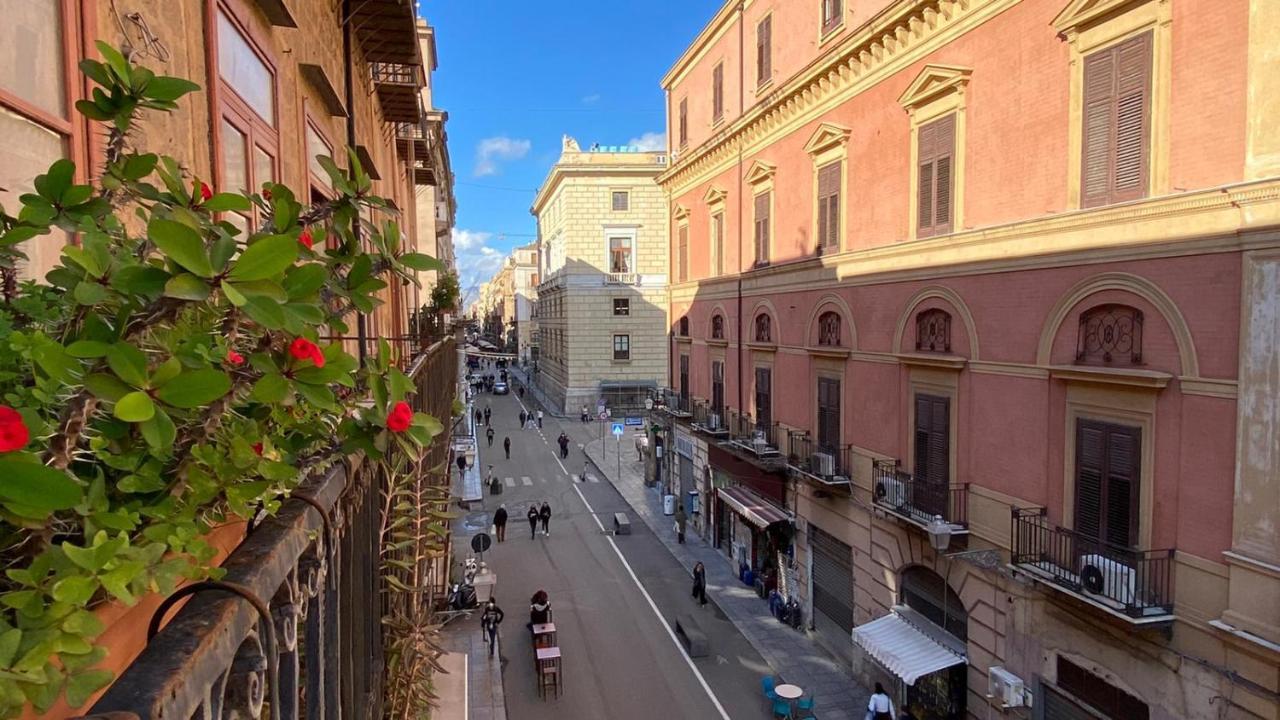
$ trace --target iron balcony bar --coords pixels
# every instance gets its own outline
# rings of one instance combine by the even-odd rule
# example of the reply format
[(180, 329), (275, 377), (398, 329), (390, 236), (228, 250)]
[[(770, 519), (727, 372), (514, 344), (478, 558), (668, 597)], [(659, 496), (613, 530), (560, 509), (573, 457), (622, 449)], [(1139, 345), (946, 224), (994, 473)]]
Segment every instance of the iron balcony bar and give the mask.
[(968, 484), (950, 484), (930, 482), (898, 468), (897, 461), (880, 461), (874, 463), (873, 500), (877, 507), (924, 529), (934, 517), (940, 517), (952, 526), (952, 533), (967, 531), (968, 524), (967, 513)]
[(820, 446), (808, 433), (800, 431), (790, 431), (788, 439), (787, 461), (789, 466), (803, 478), (812, 481), (826, 488), (835, 487), (850, 489), (852, 475), (852, 448), (848, 445), (837, 447)]

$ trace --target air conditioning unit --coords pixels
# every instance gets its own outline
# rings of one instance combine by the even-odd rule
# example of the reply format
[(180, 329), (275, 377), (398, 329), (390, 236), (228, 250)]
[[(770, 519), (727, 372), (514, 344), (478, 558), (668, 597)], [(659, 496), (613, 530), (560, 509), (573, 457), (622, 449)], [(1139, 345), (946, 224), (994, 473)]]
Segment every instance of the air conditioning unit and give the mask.
[(1134, 569), (1120, 562), (1095, 554), (1080, 557), (1080, 581), (1085, 593), (1110, 604), (1132, 605), (1136, 599), (1136, 573)]
[(1025, 684), (1019, 677), (999, 666), (991, 666), (989, 670), (989, 682), (987, 698), (996, 700), (1001, 703), (1003, 707), (1007, 708), (1024, 706), (1025, 690)]
[(906, 487), (904, 482), (895, 478), (882, 478), (876, 481), (875, 494), (875, 499), (878, 503), (895, 508), (900, 508), (906, 505)]
[(755, 430), (752, 436), (752, 444), (756, 452), (759, 453), (765, 451), (768, 446), (767, 440), (764, 432), (760, 430)]
[(708, 428), (712, 430), (717, 430), (721, 428), (721, 416), (717, 413), (710, 413), (708, 421)]
[(834, 476), (835, 472), (834, 457), (828, 453), (819, 452), (812, 455), (811, 465), (815, 474), (824, 477)]

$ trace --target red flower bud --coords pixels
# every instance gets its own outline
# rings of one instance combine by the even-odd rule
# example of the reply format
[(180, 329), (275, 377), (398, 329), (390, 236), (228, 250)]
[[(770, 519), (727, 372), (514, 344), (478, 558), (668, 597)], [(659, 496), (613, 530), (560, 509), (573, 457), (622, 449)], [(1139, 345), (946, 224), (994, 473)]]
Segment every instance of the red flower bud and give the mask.
[(298, 242), (310, 250), (313, 247), (314, 241), (309, 230), (304, 229), (298, 238)]
[(316, 368), (324, 368), (326, 361), (323, 352), (319, 347), (315, 347), (310, 357)]
[(202, 202), (212, 199), (213, 193), (210, 187), (206, 183), (202, 182), (200, 184), (199, 190)]
[(387, 417), (386, 422), (387, 428), (393, 432), (405, 432), (411, 425), (413, 416), (413, 412), (409, 405), (404, 401), (396, 403)]
[(298, 337), (292, 342), (289, 349), (290, 355), (297, 360), (310, 360), (318, 368), (322, 368), (325, 364), (325, 359), (323, 353), (319, 347), (305, 338)]
[(263, 442), (257, 442), (252, 445), (252, 448), (256, 455), (262, 456), (264, 448)]
[(0, 406), (0, 453), (17, 451), (25, 447), (30, 439), (30, 433), (22, 417), (18, 412), (7, 406)]
[(226, 356), (226, 363), (232, 366), (239, 366), (243, 364), (245, 360), (244, 357), (233, 349), (228, 349)]

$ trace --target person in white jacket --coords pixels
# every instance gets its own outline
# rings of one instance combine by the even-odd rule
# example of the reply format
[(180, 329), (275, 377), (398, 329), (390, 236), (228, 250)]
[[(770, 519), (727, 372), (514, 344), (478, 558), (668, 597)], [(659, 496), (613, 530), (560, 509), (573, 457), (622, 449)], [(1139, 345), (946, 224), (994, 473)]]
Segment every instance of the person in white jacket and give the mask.
[(874, 691), (869, 700), (867, 716), (869, 720), (894, 720), (894, 712), (893, 703), (881, 684), (877, 682), (874, 687)]

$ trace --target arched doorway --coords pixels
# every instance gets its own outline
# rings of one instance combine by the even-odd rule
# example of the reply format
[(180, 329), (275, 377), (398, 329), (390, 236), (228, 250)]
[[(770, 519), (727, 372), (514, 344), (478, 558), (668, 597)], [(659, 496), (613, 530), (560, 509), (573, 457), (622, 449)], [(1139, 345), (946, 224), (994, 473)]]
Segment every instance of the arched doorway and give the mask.
[[(900, 602), (928, 621), (962, 647), (967, 642), (967, 613), (959, 597), (939, 574), (926, 567), (912, 566), (902, 572)], [(919, 678), (906, 689), (906, 709), (916, 720), (962, 720), (966, 717), (967, 671), (965, 664), (959, 664)]]

